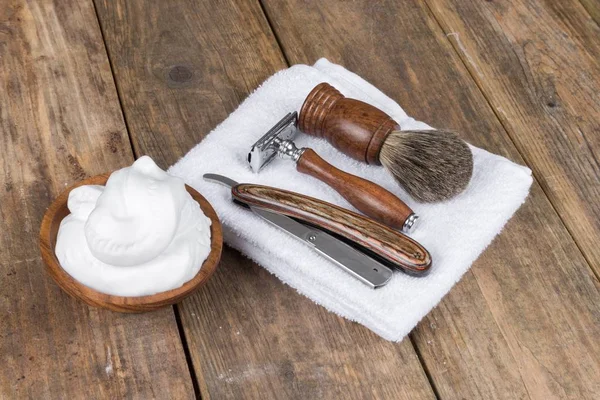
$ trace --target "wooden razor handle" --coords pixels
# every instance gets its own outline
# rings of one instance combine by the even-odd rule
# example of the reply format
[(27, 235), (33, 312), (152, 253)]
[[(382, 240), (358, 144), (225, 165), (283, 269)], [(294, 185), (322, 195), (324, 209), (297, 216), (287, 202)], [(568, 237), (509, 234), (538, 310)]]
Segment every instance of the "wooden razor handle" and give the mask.
[(384, 188), (372, 182), (343, 171), (333, 166), (324, 160), (315, 152), (307, 147), (297, 161), (297, 171), (314, 177), (329, 185), (357, 209), (366, 215), (393, 228), (408, 231), (412, 227), (415, 217), (413, 211), (399, 198)]
[(369, 250), (406, 273), (417, 276), (427, 275), (432, 262), (429, 252), (421, 245), (409, 237), (378, 222), (354, 212), (315, 198), (284, 190), (260, 185), (248, 184), (238, 184), (231, 189), (233, 198), (245, 204), (282, 214), (324, 229), (339, 235)]

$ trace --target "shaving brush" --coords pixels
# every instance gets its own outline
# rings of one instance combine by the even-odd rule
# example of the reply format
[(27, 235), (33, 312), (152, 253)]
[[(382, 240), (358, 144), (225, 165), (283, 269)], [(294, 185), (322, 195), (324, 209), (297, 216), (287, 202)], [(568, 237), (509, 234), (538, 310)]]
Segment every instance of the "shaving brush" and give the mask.
[(385, 113), (377, 108), (361, 101), (347, 98), (329, 84), (321, 83), (312, 90), (306, 99), (300, 111), (298, 127), (302, 132), (328, 140), (332, 145), (350, 157), (369, 164), (384, 165), (391, 173), (399, 184), (415, 199), (422, 202), (434, 202), (446, 200), (462, 192), (468, 184), (473, 171), (473, 157), (468, 145), (452, 132), (442, 130), (402, 131), (398, 123)]

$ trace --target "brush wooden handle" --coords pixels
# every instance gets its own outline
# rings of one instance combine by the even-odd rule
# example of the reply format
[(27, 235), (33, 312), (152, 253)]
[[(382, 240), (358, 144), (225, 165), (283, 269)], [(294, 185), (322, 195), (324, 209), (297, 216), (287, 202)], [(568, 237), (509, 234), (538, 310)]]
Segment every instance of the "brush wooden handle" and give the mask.
[(306, 148), (297, 162), (297, 171), (314, 177), (329, 185), (357, 209), (366, 215), (393, 228), (403, 230), (406, 221), (413, 212), (405, 203), (396, 196), (382, 187), (372, 182), (343, 171), (333, 166), (324, 160), (312, 149)]
[(407, 236), (380, 223), (356, 213), (318, 199), (285, 190), (265, 186), (250, 184), (240, 184), (232, 188), (232, 196), (237, 200), (248, 205), (258, 207), (294, 218), (337, 234), (371, 251), (407, 273), (418, 276), (426, 275), (432, 262), (429, 252), (417, 242)]
[(324, 138), (340, 151), (353, 158), (366, 163), (380, 165), (379, 154), (384, 141), (392, 131), (400, 129), (399, 125), (388, 115), (374, 106), (361, 101), (344, 97), (340, 92), (330, 85), (324, 82), (315, 87), (308, 95), (299, 113), (298, 128), (303, 132), (310, 135)]

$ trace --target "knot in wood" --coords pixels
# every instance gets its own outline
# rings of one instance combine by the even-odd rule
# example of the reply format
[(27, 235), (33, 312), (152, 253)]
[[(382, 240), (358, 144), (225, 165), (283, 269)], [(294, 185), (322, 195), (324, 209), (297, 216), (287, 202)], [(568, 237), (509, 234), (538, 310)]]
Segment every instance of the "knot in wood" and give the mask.
[(184, 66), (176, 66), (170, 69), (168, 76), (169, 75), (170, 80), (175, 81), (173, 82), (181, 83), (189, 81), (192, 77), (192, 71), (188, 68)]

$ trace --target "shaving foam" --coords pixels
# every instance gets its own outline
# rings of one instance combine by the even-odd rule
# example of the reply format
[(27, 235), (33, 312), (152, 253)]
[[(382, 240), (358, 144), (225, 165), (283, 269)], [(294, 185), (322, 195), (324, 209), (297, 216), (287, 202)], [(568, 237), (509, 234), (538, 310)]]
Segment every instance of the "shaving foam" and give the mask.
[(180, 287), (195, 276), (210, 252), (210, 230), (211, 220), (204, 215), (198, 204), (186, 190), (184, 182), (179, 178), (171, 176), (157, 166), (149, 156), (143, 156), (132, 165), (114, 172), (107, 181), (106, 186), (88, 185), (75, 188), (70, 192), (68, 200), (69, 215), (63, 219), (59, 229), (55, 251), (62, 268), (76, 280), (89, 287), (107, 294), (122, 296), (141, 296), (154, 294)]

